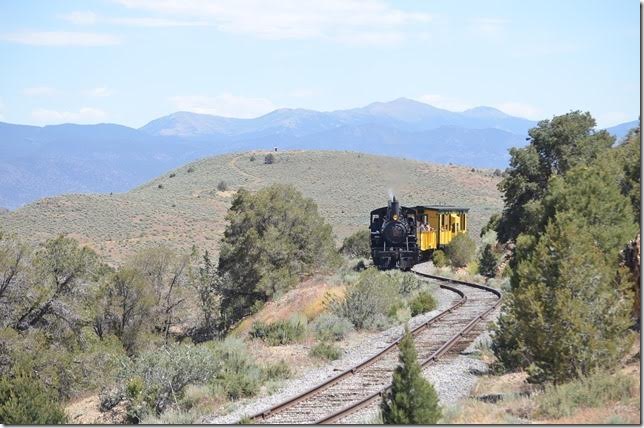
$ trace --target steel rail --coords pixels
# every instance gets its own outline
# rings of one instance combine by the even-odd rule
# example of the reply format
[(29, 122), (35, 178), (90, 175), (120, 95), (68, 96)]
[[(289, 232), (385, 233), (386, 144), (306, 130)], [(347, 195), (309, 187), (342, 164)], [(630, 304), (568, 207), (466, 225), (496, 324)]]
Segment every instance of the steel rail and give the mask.
[[(345, 379), (363, 370), (383, 358), (383, 356), (397, 348), (402, 336), (385, 348), (368, 359), (336, 376), (331, 378), (324, 382), (311, 388), (306, 391), (250, 417), (253, 422), (261, 422), (267, 418), (291, 407), (301, 401), (321, 392)], [(456, 335), (451, 338), (420, 365), (424, 367), (437, 359), (457, 343), (461, 337), (471, 330), (478, 321), (483, 318), (500, 304), (501, 293), (499, 291), (483, 285), (461, 281), (434, 275), (426, 274), (414, 271), (416, 275), (449, 283), (464, 285), (489, 291), (497, 295), (498, 299), (495, 305), (486, 310), (483, 314), (477, 316)], [(467, 297), (463, 291), (445, 284), (439, 284), (440, 288), (446, 289), (459, 295), (460, 299), (448, 308), (429, 320), (413, 329), (411, 333), (414, 337), (442, 318), (467, 302)], [(366, 398), (320, 420), (315, 423), (330, 423), (369, 405), (372, 401), (386, 393), (390, 385)]]
[[(479, 284), (462, 281), (444, 277), (416, 272), (413, 272), (417, 275), (430, 278), (455, 283), (485, 290), (494, 293), (498, 298), (495, 304), (474, 318), (462, 329), (452, 337), (426, 359), (420, 363), (421, 369), (437, 361), (443, 354), (447, 352), (453, 347), (481, 320), (500, 305), (501, 301), (501, 294), (498, 290)], [(335, 422), (360, 410), (372, 404), (375, 400), (379, 399), (391, 389), (391, 384), (365, 398), (317, 421), (316, 424), (327, 424)]]

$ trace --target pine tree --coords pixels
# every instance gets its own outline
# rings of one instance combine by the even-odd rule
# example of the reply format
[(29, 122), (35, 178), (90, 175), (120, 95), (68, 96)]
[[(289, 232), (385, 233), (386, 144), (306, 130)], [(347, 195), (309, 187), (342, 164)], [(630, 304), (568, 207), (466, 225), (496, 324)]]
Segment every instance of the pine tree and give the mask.
[(436, 393), (432, 385), (422, 377), (421, 368), (417, 360), (417, 355), (411, 333), (407, 330), (399, 346), (400, 350), (399, 365), (394, 372), (391, 389), (383, 398), (381, 405), (383, 424), (435, 424), (441, 418), (441, 411)]
[(479, 263), (479, 272), (480, 274), (490, 278), (496, 276), (497, 264), (496, 256), (493, 253), (491, 244), (487, 244), (481, 256)]

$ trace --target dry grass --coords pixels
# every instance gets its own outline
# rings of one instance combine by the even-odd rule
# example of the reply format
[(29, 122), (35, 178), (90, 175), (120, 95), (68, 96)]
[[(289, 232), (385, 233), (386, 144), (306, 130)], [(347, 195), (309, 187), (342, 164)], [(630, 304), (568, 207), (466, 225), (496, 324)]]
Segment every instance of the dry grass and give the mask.
[[(494, 177), (492, 170), (472, 172), (466, 167), (441, 165), (401, 159), (347, 152), (313, 151), (291, 151), (276, 154), (277, 162), (271, 165), (249, 161), (250, 153), (222, 155), (203, 159), (172, 171), (126, 193), (109, 195), (67, 195), (43, 199), (0, 217), (0, 228), (15, 232), (36, 243), (59, 233), (71, 234), (116, 265), (137, 250), (154, 245), (161, 245), (187, 252), (193, 244), (216, 255), (220, 238), (225, 225), (224, 217), (235, 191), (241, 187), (255, 190), (272, 183), (289, 183), (317, 202), (320, 211), (333, 227), (339, 243), (345, 237), (368, 224), (368, 215), (373, 208), (385, 205), (389, 189), (393, 190), (404, 205), (446, 203), (471, 207), (470, 218), (470, 234), (477, 239), (479, 230), (493, 213), (500, 211), (502, 202), (496, 187), (499, 177)], [(222, 179), (230, 189), (222, 193), (215, 188)]]
[[(569, 413), (556, 417), (542, 417), (543, 404), (553, 400), (545, 401), (545, 394), (579, 394), (583, 392), (578, 380), (562, 386), (567, 389), (560, 391), (544, 391), (526, 382), (526, 372), (509, 373), (498, 376), (482, 376), (471, 393), (471, 397), (445, 409), (443, 422), (455, 424), (514, 424), (525, 423), (548, 424), (640, 424), (640, 369), (639, 344), (624, 359), (624, 366), (614, 374), (597, 374), (594, 381), (607, 383), (607, 388), (615, 389), (620, 385), (624, 385), (625, 380), (632, 383), (627, 394), (621, 394), (622, 398), (614, 400), (601, 398), (617, 392), (606, 390), (598, 391), (595, 399), (576, 405), (575, 397), (569, 396), (565, 410)], [(494, 403), (483, 400), (493, 397), (500, 399)], [(549, 412), (557, 412), (553, 408)]]
[(269, 302), (257, 313), (244, 319), (233, 331), (234, 334), (243, 335), (247, 333), (255, 321), (260, 321), (266, 323), (272, 323), (282, 320), (287, 320), (296, 313), (301, 313), (309, 320), (313, 319), (325, 309), (325, 303), (329, 297), (334, 296), (340, 297), (344, 295), (345, 287), (343, 286), (330, 285), (324, 278), (316, 277), (305, 281), (296, 288), (289, 291), (279, 299)]

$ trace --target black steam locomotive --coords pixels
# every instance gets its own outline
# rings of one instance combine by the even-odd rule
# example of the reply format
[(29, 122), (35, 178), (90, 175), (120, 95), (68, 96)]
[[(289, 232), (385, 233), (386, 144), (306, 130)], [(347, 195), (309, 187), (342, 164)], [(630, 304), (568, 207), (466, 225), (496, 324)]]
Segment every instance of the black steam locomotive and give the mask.
[(408, 270), (419, 261), (419, 249), (417, 243), (416, 210), (411, 208), (401, 207), (395, 196), (389, 202), (387, 207), (380, 208), (372, 211), (370, 227), (371, 233), (371, 251), (374, 264), (381, 269), (398, 268), (402, 270)]

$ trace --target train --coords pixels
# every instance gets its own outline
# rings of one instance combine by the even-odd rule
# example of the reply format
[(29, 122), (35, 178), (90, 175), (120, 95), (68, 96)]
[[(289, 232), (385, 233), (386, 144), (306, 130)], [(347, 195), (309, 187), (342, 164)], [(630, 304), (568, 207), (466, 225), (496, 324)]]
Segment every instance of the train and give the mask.
[(382, 270), (392, 269), (409, 270), (417, 263), (429, 259), (435, 250), (443, 248), (450, 243), (455, 236), (467, 233), (467, 219), (469, 208), (459, 207), (448, 205), (434, 205), (407, 207), (401, 205), (394, 195), (389, 201), (387, 206), (375, 209), (370, 214), (370, 232), (371, 254), (374, 265)]

